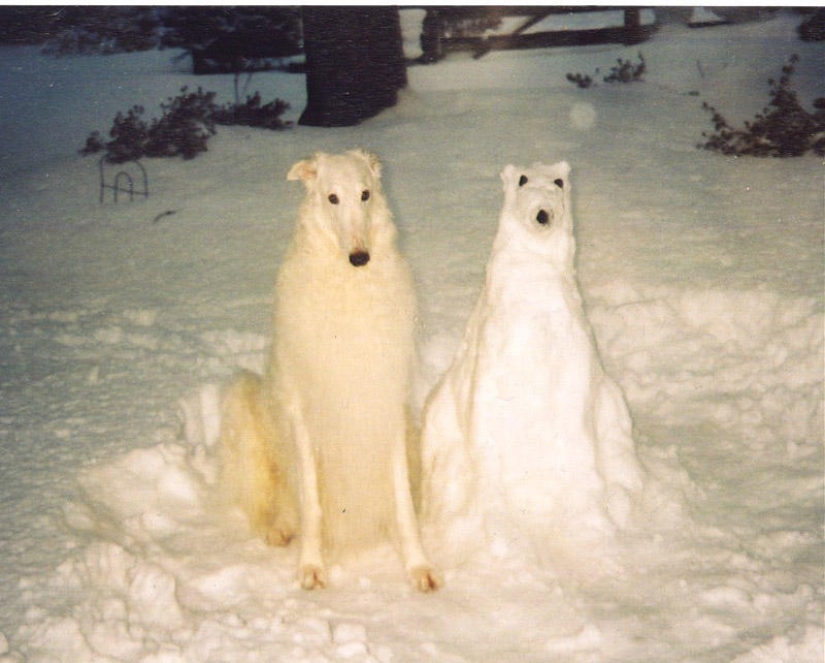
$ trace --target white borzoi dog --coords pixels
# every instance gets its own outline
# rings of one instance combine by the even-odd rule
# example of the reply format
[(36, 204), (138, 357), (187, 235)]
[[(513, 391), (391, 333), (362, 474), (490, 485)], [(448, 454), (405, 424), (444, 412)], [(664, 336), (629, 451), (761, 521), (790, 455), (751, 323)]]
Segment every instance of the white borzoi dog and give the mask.
[(396, 228), (381, 188), (379, 159), (358, 149), (339, 155), (320, 153), (291, 167), (287, 179), (303, 181), (306, 191), (294, 235), (277, 276), (271, 353), (264, 377), (246, 373), (237, 378), (224, 397), (222, 433), (226, 485), (248, 516), (253, 528), (272, 545), (285, 545), (297, 534), (300, 540), (299, 581), (304, 589), (322, 588), (329, 582), (325, 559), (346, 556), (384, 540), (397, 538), (410, 581), (423, 592), (439, 588), (441, 581), (423, 552), (411, 491), (407, 457), (407, 407), (414, 350), (415, 297), (410, 270), (396, 247)]

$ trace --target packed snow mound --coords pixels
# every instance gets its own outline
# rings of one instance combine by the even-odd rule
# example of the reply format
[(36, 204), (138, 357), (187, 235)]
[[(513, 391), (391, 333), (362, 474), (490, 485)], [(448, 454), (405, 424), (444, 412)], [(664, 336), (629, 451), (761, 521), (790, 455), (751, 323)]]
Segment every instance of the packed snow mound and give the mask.
[(616, 282), (596, 288), (591, 299), (591, 317), (601, 332), (598, 340), (608, 356), (623, 366), (621, 383), (628, 397), (645, 419), (667, 417), (675, 426), (696, 426), (699, 410), (706, 423), (711, 421), (739, 432), (746, 447), (753, 451), (765, 451), (790, 460), (815, 451), (822, 432), (822, 363), (811, 359), (823, 357), (823, 315), (820, 303), (811, 297), (784, 297), (765, 289), (740, 292), (720, 289), (702, 290), (687, 288), (677, 292), (657, 285), (634, 287)]

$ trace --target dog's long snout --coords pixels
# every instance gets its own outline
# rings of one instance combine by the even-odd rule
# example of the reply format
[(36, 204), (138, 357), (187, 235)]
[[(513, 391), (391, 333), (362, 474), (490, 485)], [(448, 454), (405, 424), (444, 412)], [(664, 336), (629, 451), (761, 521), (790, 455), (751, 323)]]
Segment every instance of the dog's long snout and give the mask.
[(359, 250), (354, 252), (349, 255), (349, 261), (353, 266), (358, 267), (365, 265), (369, 262), (370, 258), (370, 254), (366, 251)]
[(371, 221), (368, 211), (359, 199), (356, 207), (341, 204), (336, 210), (336, 216), (334, 220), (337, 229), (339, 245), (345, 252), (351, 265), (355, 267), (365, 266), (370, 260), (370, 233)]

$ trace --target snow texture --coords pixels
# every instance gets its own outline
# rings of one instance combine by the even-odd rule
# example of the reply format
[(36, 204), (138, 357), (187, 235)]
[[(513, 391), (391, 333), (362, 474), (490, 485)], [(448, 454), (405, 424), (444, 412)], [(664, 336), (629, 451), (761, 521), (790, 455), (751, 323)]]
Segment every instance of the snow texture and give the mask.
[[(399, 104), (360, 126), (332, 131), (297, 127), (286, 133), (222, 127), (205, 154), (192, 161), (147, 159), (151, 197), (131, 203), (98, 202), (97, 162), (76, 154), (89, 131), (107, 128), (116, 112), (140, 102), (148, 113), (186, 84), (216, 90), (223, 101), (232, 99), (232, 76), (192, 77), (165, 52), (53, 60), (28, 47), (4, 48), (0, 62), (0, 454), (0, 662), (245, 662), (584, 662), (821, 663), (823, 635), (823, 170), (815, 156), (784, 160), (734, 159), (695, 149), (709, 123), (700, 101), (722, 108), (733, 123), (752, 117), (767, 101), (767, 83), (793, 52), (802, 56), (793, 81), (804, 105), (825, 94), (821, 45), (797, 40), (798, 14), (781, 11), (764, 20), (697, 30), (672, 22), (639, 47), (604, 46), (452, 56), (432, 67), (413, 67)], [(550, 550), (512, 549), (455, 563), (433, 541), (426, 542), (447, 586), (432, 596), (419, 596), (398, 573), (393, 549), (331, 568), (330, 589), (304, 592), (295, 579), (296, 548), (271, 549), (251, 534), (243, 517), (216, 498), (217, 389), (240, 367), (261, 371), (268, 344), (272, 286), (302, 195), (284, 179), (290, 165), (318, 151), (339, 152), (357, 145), (379, 154), (384, 162), (384, 184), (419, 291), (419, 369), (414, 385), (416, 413), (451, 363), (482, 290), (502, 199), (498, 175), (507, 164), (570, 162), (579, 290), (605, 372), (623, 390), (633, 422), (636, 453), (647, 477), (641, 502), (651, 521), (631, 522), (599, 545), (554, 537)], [(642, 49), (648, 68), (644, 83), (579, 90), (564, 75), (607, 66)], [(273, 72), (252, 77), (262, 96), (287, 98), (294, 121), (306, 102), (303, 77)]]

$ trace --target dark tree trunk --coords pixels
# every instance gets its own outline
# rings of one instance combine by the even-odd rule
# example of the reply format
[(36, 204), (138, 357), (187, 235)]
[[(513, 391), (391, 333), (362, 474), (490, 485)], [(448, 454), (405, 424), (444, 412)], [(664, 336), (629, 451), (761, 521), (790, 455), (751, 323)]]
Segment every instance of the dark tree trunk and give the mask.
[(407, 82), (398, 9), (394, 7), (304, 7), (302, 13), (306, 62), (307, 106), (299, 120), (299, 124), (313, 126), (333, 127), (354, 125), (397, 103), (397, 91), (406, 86)]
[(625, 37), (624, 42), (627, 45), (633, 45), (644, 41), (646, 38), (641, 22), (641, 12), (639, 8), (626, 8), (624, 14)]

